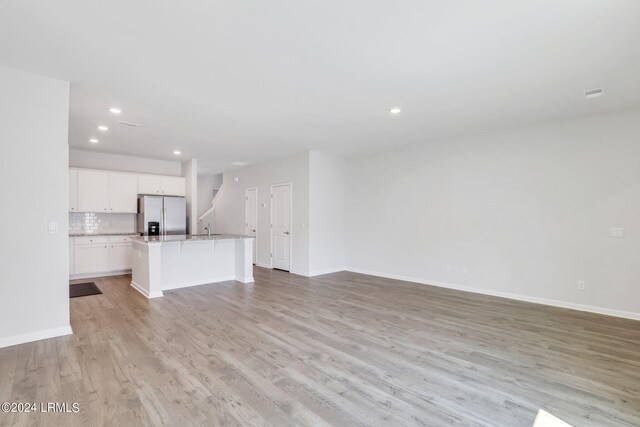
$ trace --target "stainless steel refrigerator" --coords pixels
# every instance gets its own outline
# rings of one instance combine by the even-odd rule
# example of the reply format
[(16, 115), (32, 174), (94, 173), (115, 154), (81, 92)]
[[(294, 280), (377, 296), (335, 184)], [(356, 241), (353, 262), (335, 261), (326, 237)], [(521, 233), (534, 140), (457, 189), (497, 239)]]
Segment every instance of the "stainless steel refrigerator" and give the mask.
[(163, 235), (166, 234), (171, 235), (186, 234), (187, 222), (186, 199), (182, 197), (146, 196), (138, 196), (138, 203), (137, 226), (137, 232), (147, 236), (149, 229), (149, 223), (154, 222), (159, 224), (159, 234)]

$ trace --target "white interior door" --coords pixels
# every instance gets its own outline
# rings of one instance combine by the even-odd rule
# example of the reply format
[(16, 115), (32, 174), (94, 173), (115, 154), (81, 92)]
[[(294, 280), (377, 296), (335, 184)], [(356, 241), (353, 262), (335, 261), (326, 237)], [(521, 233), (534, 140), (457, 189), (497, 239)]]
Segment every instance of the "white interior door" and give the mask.
[(271, 188), (271, 257), (272, 267), (288, 271), (290, 270), (291, 254), (291, 184), (284, 184), (282, 185), (273, 185)]
[[(245, 234), (252, 236), (257, 236), (257, 188), (246, 188), (245, 207)], [(257, 243), (256, 239), (253, 239), (253, 262), (255, 265), (257, 257), (256, 258)]]

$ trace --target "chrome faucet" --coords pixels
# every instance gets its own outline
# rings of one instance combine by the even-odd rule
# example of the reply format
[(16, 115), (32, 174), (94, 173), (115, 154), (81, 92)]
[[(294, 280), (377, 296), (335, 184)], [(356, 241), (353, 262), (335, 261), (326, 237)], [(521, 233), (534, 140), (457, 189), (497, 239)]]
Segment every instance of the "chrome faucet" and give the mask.
[(209, 224), (208, 222), (206, 227), (204, 227), (208, 234), (209, 239), (211, 236), (211, 227), (210, 222)]

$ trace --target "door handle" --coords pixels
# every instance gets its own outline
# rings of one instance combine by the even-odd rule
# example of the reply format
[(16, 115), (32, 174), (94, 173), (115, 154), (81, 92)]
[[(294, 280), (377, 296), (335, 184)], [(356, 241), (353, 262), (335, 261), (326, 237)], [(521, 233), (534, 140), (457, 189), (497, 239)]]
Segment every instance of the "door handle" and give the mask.
[(291, 233), (288, 231), (286, 231), (282, 234), (288, 235)]

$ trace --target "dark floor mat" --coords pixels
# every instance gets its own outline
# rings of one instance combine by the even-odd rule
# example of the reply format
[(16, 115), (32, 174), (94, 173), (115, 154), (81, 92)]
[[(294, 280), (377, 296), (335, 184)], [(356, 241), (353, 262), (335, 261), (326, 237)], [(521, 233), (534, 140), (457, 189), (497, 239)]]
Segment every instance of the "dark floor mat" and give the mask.
[(82, 283), (69, 285), (69, 292), (70, 298), (80, 297), (92, 295), (103, 294), (94, 282), (88, 282), (86, 283)]

